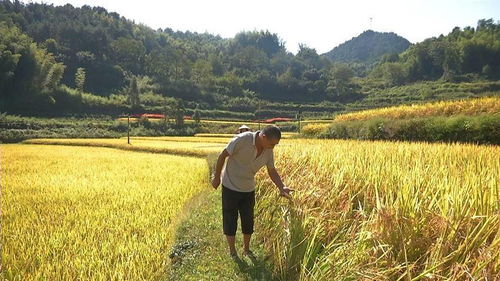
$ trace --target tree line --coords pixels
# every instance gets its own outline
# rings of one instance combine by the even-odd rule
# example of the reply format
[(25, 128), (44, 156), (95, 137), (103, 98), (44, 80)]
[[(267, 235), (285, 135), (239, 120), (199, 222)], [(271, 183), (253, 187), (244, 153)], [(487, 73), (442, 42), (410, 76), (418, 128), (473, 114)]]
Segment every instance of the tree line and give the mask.
[(411, 46), (401, 53), (390, 53), (368, 61), (335, 61), (305, 45), (300, 45), (297, 55), (288, 52), (278, 35), (265, 31), (242, 32), (229, 39), (205, 33), (177, 32), (168, 28), (155, 30), (136, 23), (104, 8), (85, 6), (77, 8), (70, 5), (58, 6), (34, 3), (24, 4), (18, 1), (2, 0), (0, 4), (0, 111), (50, 111), (85, 105), (88, 109), (99, 104), (103, 113), (112, 108), (117, 112), (131, 107), (162, 106), (178, 103), (177, 99), (194, 102), (202, 109), (221, 108), (221, 105), (236, 104), (243, 110), (261, 100), (296, 103), (330, 101), (344, 103), (362, 99), (367, 87), (388, 87), (427, 80), (472, 81), (483, 79), (497, 80), (500, 76), (500, 27), (492, 19), (479, 21), (477, 27), (455, 28), (450, 34), (429, 39)]

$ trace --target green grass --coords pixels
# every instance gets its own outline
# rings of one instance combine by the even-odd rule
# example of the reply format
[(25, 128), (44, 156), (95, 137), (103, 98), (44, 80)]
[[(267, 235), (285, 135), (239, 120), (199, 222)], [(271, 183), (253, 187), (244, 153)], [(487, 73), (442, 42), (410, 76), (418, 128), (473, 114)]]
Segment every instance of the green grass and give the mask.
[[(222, 231), (221, 196), (221, 189), (214, 190), (209, 184), (207, 174), (207, 190), (202, 192), (187, 203), (181, 217), (177, 221), (176, 235), (173, 249), (170, 255), (172, 259), (169, 275), (170, 280), (277, 280), (273, 276), (269, 259), (264, 253), (262, 240), (257, 240), (258, 232), (253, 237), (250, 247), (256, 256), (255, 260), (244, 257), (236, 260), (230, 259), (227, 243)], [(212, 153), (207, 156), (209, 170), (213, 169), (218, 154)], [(242, 235), (238, 232), (236, 236), (237, 249), (242, 249)]]
[[(257, 259), (240, 256), (240, 260), (236, 261), (230, 258), (225, 237), (222, 232), (222, 219), (220, 199), (221, 195), (220, 188), (215, 191), (210, 187), (190, 201), (186, 206), (177, 228), (173, 250), (170, 255), (172, 264), (169, 276), (170, 280), (274, 280), (268, 258), (264, 254), (259, 241), (253, 240), (251, 244), (251, 248)], [(242, 235), (238, 232), (236, 238), (237, 248), (241, 253)]]
[(379, 89), (376, 87), (363, 87), (366, 97), (361, 100), (350, 104), (346, 104), (346, 108), (344, 113), (361, 110), (393, 106), (425, 103), (435, 101), (457, 100), (487, 96), (495, 96), (499, 95), (500, 85), (500, 81), (490, 81), (467, 83), (458, 83), (435, 81), (424, 81), (405, 85)]

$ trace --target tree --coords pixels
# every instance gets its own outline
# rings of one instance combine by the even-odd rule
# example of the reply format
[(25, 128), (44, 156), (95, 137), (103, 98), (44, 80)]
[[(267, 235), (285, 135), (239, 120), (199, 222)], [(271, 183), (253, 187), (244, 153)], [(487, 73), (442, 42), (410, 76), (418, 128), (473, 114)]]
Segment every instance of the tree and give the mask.
[(233, 41), (233, 49), (243, 48), (251, 46), (259, 49), (265, 52), (267, 56), (271, 56), (276, 53), (284, 49), (284, 42), (281, 41), (276, 34), (273, 34), (268, 31), (253, 31), (249, 32), (241, 32), (236, 35)]
[(404, 84), (405, 81), (407, 76), (406, 72), (402, 64), (393, 62), (390, 62), (383, 64), (383, 76), (385, 81), (386, 79), (387, 84), (391, 86), (395, 86)]
[(182, 128), (184, 125), (184, 118), (185, 110), (183, 102), (180, 98), (179, 100), (178, 98), (176, 106), (175, 119), (176, 125), (178, 128)]
[(63, 75), (65, 67), (62, 63), (56, 63), (51, 66), (51, 67), (48, 73), (44, 82), (43, 89), (50, 92), (55, 90), (58, 87)]
[(300, 103), (297, 107), (297, 110), (296, 119), (298, 123), (298, 132), (300, 135), (301, 129), (301, 125), (300, 123), (302, 115), (302, 109)]
[(10, 27), (3, 23), (0, 24), (0, 110), (14, 109), (31, 110), (47, 110), (55, 101), (53, 95), (55, 90), (59, 84), (65, 68), (63, 64), (57, 62), (52, 54), (41, 48), (15, 26)]
[(142, 68), (146, 51), (145, 47), (141, 41), (128, 38), (121, 37), (110, 44), (112, 52), (112, 56), (116, 63), (119, 65), (135, 74), (138, 74), (142, 72)]
[(201, 115), (199, 109), (199, 105), (197, 104), (192, 117), (196, 124), (199, 124), (200, 123)]
[(164, 116), (163, 121), (163, 125), (165, 131), (167, 127), (167, 125), (169, 122), (169, 116), (170, 110), (167, 105), (166, 102), (165, 102), (163, 106), (163, 114)]
[(135, 108), (139, 106), (140, 105), (139, 90), (136, 77), (133, 77), (131, 80), (130, 85), (128, 91), (128, 101), (132, 108)]
[(342, 96), (346, 95), (350, 93), (350, 85), (351, 81), (354, 76), (354, 72), (345, 64), (341, 64), (333, 68), (331, 72), (331, 78), (330, 83), (334, 89), (334, 93), (338, 96)]
[(306, 65), (310, 67), (319, 68), (323, 67), (322, 66), (322, 62), (320, 57), (317, 53), (315, 49), (307, 47), (305, 44), (299, 44), (299, 50), (296, 56), (299, 60), (300, 60)]
[(75, 85), (79, 92), (83, 92), (86, 79), (86, 74), (85, 69), (80, 67), (81, 68), (78, 68), (75, 74)]
[(443, 64), (443, 74), (442, 79), (445, 81), (452, 81), (454, 80), (456, 75), (460, 73), (460, 51), (456, 45), (454, 44), (449, 44), (449, 47), (446, 49), (445, 54), (445, 58)]
[(199, 59), (192, 65), (191, 79), (202, 92), (203, 93), (207, 93), (211, 91), (214, 87), (214, 81), (212, 64), (208, 60)]
[(490, 65), (485, 65), (482, 69), (482, 74), (487, 78), (492, 79), (494, 74)]

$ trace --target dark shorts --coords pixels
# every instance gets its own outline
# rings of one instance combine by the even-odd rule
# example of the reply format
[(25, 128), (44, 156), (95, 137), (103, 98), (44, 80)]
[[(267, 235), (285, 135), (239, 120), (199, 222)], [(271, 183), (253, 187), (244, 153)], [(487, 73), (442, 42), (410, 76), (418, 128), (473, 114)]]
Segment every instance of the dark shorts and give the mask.
[(240, 192), (234, 191), (223, 186), (222, 189), (222, 202), (223, 224), (224, 235), (235, 236), (237, 228), (238, 212), (240, 216), (242, 232), (244, 234), (252, 234), (254, 230), (254, 215), (255, 195), (255, 191), (249, 192)]

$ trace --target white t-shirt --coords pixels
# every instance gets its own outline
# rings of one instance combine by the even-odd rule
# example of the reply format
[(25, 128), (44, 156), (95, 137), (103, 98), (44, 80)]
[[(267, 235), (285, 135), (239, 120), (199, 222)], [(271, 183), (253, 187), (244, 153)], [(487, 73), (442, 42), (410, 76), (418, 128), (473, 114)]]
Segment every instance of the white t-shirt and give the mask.
[(255, 182), (254, 178), (259, 169), (265, 165), (272, 168), (274, 167), (274, 158), (272, 149), (264, 149), (257, 159), (257, 149), (255, 145), (256, 138), (260, 131), (255, 132), (246, 132), (239, 134), (230, 141), (225, 149), (230, 153), (222, 174), (222, 184), (229, 189), (240, 192), (250, 192), (255, 190)]

